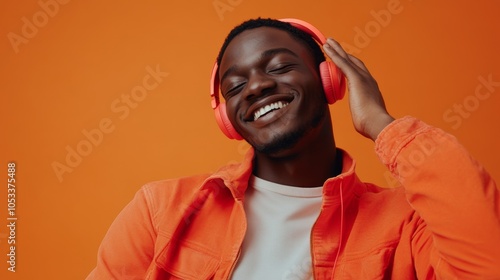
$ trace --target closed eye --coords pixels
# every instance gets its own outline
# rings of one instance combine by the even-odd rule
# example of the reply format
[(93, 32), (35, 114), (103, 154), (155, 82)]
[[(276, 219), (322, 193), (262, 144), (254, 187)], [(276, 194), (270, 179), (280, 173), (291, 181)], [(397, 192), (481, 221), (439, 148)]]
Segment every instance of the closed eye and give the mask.
[(230, 89), (226, 91), (223, 95), (225, 99), (227, 99), (233, 96), (239, 92), (243, 87), (245, 84), (246, 83), (241, 83), (234, 86), (230, 87)]
[(283, 65), (278, 65), (272, 68), (268, 72), (272, 74), (282, 74), (288, 72), (293, 69), (294, 64), (285, 64)]

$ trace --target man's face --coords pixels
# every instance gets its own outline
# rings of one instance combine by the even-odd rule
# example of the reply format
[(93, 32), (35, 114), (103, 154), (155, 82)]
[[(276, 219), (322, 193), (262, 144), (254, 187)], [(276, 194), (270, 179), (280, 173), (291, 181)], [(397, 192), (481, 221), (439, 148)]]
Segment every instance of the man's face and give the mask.
[(223, 56), (219, 69), (221, 91), (226, 101), (227, 114), (231, 122), (240, 135), (259, 151), (268, 154), (274, 154), (293, 148), (310, 133), (315, 131), (325, 118), (327, 106), (317, 68), (312, 55), (307, 47), (282, 30), (268, 27), (261, 27), (244, 31), (235, 37), (228, 46)]

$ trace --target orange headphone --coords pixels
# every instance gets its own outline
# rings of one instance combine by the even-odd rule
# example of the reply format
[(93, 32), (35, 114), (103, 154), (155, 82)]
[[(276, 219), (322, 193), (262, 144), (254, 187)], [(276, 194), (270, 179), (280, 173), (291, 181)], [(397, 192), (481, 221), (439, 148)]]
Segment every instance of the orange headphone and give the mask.
[[(211, 105), (214, 110), (217, 123), (222, 132), (229, 138), (239, 140), (243, 139), (239, 133), (235, 129), (231, 123), (227, 115), (225, 103), (220, 102), (219, 87), (218, 67), (217, 62), (213, 66), (210, 82), (210, 87)], [(332, 61), (323, 61), (319, 66), (320, 74), (326, 98), (328, 103), (332, 104), (344, 97), (345, 93), (345, 80), (343, 74)], [(319, 30), (312, 25), (304, 21), (290, 18), (280, 19), (280, 21), (286, 22), (312, 36), (316, 41), (322, 45), (326, 43), (326, 38)]]

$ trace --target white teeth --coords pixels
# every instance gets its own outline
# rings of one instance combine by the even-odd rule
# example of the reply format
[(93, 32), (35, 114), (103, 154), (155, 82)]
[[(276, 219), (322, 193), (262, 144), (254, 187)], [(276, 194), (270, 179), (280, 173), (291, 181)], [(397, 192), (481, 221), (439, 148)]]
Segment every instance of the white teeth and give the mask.
[(275, 110), (280, 109), (285, 107), (290, 103), (286, 102), (278, 101), (265, 106), (258, 109), (254, 112), (254, 121), (255, 121), (260, 118), (260, 117), (273, 110)]

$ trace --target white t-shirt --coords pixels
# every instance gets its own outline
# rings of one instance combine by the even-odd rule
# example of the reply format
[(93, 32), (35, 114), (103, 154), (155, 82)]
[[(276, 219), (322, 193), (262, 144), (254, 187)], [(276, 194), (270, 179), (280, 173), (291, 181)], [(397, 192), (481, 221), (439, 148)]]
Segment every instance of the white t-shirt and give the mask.
[(310, 235), (312, 227), (320, 212), (322, 200), (322, 187), (305, 188), (282, 185), (274, 183), (252, 176), (249, 183), (244, 203), (248, 224), (247, 232), (243, 242), (241, 255), (232, 276), (232, 280), (276, 280), (280, 279), (287, 280), (312, 279), (312, 267), (310, 247)]

